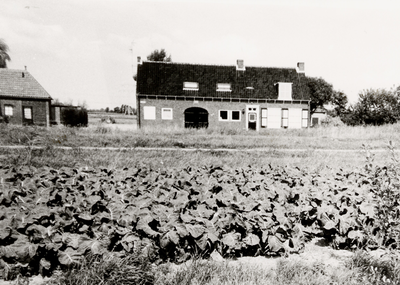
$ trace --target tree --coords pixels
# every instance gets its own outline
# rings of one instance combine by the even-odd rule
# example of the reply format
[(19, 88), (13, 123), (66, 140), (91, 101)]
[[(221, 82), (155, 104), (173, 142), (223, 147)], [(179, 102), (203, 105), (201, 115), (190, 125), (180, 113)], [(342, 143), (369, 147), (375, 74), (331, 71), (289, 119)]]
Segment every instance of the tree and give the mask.
[(0, 68), (7, 68), (7, 61), (11, 61), (11, 59), (8, 53), (9, 52), (9, 48), (7, 44), (5, 43), (3, 39), (0, 39)]
[(161, 49), (160, 51), (158, 50), (154, 50), (151, 54), (147, 56), (147, 59), (150, 61), (157, 61), (168, 62), (172, 62), (171, 55), (167, 56), (165, 49)]
[[(161, 49), (160, 51), (156, 49), (151, 54), (147, 56), (147, 60), (152, 61), (170, 62), (172, 62), (171, 55), (167, 56), (165, 49)], [(133, 77), (134, 81), (137, 81), (137, 74), (134, 74)]]
[(317, 108), (322, 107), (323, 107), (324, 104), (331, 103), (334, 99), (335, 92), (332, 85), (328, 83), (323, 79), (321, 78), (307, 77), (307, 85), (309, 89), (311, 102), (310, 103), (310, 114), (313, 114), (316, 110)]
[(348, 99), (346, 95), (341, 91), (334, 91), (334, 93), (332, 97), (331, 102), (334, 108), (333, 111), (333, 116), (337, 116), (341, 117), (346, 111), (347, 109), (346, 107), (348, 103)]
[(359, 98), (357, 103), (353, 106), (352, 105), (350, 110), (351, 116), (351, 124), (358, 124), (381, 125), (391, 123), (396, 123), (400, 117), (399, 97), (396, 91), (394, 90), (389, 91), (384, 89), (369, 89), (363, 91), (359, 94)]

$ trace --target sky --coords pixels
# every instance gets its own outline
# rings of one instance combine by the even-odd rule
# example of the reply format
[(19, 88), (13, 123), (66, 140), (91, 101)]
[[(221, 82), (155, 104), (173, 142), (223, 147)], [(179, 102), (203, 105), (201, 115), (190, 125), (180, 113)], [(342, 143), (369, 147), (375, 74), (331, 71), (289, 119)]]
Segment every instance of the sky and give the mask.
[(65, 0), (61, 1), (39, 0), (0, 0), (0, 37), (9, 45), (11, 61), (7, 64), (9, 69), (26, 69), (34, 76), (53, 98), (65, 103), (84, 104), (90, 109), (113, 108), (124, 104), (135, 106), (135, 93), (136, 85), (133, 76), (136, 72), (138, 55), (145, 59), (154, 50), (164, 48), (171, 57), (173, 62), (231, 65), (235, 65), (237, 59), (243, 59), (246, 66), (282, 67), (296, 67), (297, 62), (304, 62), (307, 76), (320, 77), (332, 84), (334, 89), (343, 91), (352, 103), (357, 101), (359, 92), (369, 89), (390, 89), (400, 85), (400, 2), (389, 0), (370, 1), (348, 0), (282, 0), (278, 1), (266, 0), (188, 0), (184, 1), (160, 0), (139, 1), (135, 0)]

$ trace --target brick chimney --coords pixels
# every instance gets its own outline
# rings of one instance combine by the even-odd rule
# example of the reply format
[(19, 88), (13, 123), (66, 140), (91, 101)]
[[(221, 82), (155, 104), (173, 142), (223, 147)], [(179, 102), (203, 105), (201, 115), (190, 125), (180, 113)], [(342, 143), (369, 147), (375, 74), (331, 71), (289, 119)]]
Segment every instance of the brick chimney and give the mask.
[(245, 69), (244, 60), (240, 59), (237, 60), (236, 70), (239, 70), (244, 71)]
[(299, 73), (305, 73), (305, 63), (303, 62), (298, 62), (297, 64), (297, 68)]
[(138, 55), (137, 60), (138, 65), (142, 64), (142, 61), (140, 55), (139, 57)]

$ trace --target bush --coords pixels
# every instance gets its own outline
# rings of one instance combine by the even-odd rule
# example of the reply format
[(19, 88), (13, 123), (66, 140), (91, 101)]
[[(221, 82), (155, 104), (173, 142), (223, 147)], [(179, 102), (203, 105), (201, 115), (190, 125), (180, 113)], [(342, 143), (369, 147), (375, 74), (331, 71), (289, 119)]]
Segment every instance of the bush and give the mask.
[(109, 116), (102, 116), (101, 118), (101, 122), (104, 123), (104, 122), (108, 124), (115, 124), (116, 122), (116, 121), (113, 117)]
[(7, 123), (5, 124), (9, 123), (9, 117), (7, 116), (0, 116), (0, 123)]
[(340, 117), (333, 117), (328, 115), (327, 117), (322, 120), (321, 121), (321, 125), (325, 127), (331, 127), (331, 126), (335, 127), (344, 126), (344, 124)]
[(61, 112), (62, 120), (64, 125), (74, 127), (76, 126), (81, 127), (87, 127), (88, 123), (88, 113), (86, 109), (67, 108), (63, 108)]

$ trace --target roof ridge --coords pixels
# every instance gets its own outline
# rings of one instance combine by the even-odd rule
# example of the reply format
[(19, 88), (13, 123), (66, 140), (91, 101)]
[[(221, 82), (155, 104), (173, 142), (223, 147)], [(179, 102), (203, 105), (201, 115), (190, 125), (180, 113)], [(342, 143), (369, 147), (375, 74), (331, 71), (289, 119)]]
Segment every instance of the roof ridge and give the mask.
[[(158, 61), (154, 61), (144, 60), (143, 63), (149, 63), (168, 64), (185, 65), (204, 66), (209, 66), (228, 67), (236, 67), (236, 65), (231, 65), (215, 64), (199, 63), (179, 62), (170, 62)], [(296, 69), (296, 67), (287, 67), (267, 66), (244, 66), (247, 68), (265, 68), (284, 69)]]

